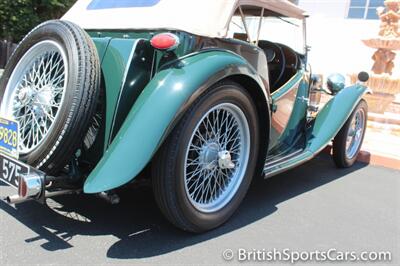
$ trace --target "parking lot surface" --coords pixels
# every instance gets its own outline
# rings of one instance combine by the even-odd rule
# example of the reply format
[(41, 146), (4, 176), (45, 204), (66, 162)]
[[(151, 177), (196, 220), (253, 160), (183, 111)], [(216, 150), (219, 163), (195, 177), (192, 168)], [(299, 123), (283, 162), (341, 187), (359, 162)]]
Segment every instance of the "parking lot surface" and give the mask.
[[(211, 264), (232, 265), (238, 263), (237, 251), (241, 248), (248, 250), (280, 250), (289, 249), (297, 252), (334, 249), (345, 252), (388, 251), (392, 253), (392, 262), (373, 263), (372, 265), (400, 265), (400, 171), (357, 163), (354, 168), (342, 170), (336, 169), (328, 156), (324, 155), (298, 168), (267, 180), (256, 180), (238, 211), (225, 225), (213, 231), (198, 235), (189, 234), (176, 229), (164, 219), (153, 200), (151, 187), (142, 186), (121, 192), (121, 205), (110, 205), (98, 198), (86, 195), (63, 197), (49, 202), (50, 208), (35, 202), (29, 202), (13, 207), (0, 201), (0, 257), (2, 265), (30, 265), (34, 264), (47, 265), (67, 264), (86, 265), (119, 264), (129, 265), (147, 263), (168, 265)], [(1, 197), (14, 192), (13, 189), (1, 183), (0, 188)], [(224, 261), (223, 252), (228, 249), (233, 250), (235, 257), (229, 261)], [(349, 262), (338, 265), (350, 265)]]

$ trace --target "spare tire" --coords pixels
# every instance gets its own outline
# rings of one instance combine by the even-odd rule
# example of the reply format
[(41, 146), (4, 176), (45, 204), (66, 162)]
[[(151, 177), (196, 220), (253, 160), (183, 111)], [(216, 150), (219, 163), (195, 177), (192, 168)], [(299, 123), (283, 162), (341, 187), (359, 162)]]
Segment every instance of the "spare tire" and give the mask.
[(94, 113), (100, 89), (100, 66), (97, 51), (93, 42), (84, 30), (72, 23), (66, 21), (52, 20), (39, 25), (24, 38), (15, 51), (7, 65), (0, 83), (0, 116), (14, 120), (19, 122), (19, 146), (20, 160), (42, 170), (48, 174), (55, 174), (69, 162), (83, 141)]

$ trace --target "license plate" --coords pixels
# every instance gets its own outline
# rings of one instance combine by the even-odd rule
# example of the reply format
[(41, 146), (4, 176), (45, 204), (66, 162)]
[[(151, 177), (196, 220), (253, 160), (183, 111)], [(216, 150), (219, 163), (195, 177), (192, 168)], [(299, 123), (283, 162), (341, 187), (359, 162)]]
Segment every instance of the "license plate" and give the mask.
[(10, 156), (14, 158), (18, 159), (18, 131), (18, 124), (17, 122), (2, 118), (0, 118), (0, 153), (2, 153)]
[(18, 188), (18, 177), (22, 174), (26, 175), (29, 174), (29, 166), (26, 165), (16, 160), (4, 155), (0, 153), (0, 179), (6, 183), (16, 188)]

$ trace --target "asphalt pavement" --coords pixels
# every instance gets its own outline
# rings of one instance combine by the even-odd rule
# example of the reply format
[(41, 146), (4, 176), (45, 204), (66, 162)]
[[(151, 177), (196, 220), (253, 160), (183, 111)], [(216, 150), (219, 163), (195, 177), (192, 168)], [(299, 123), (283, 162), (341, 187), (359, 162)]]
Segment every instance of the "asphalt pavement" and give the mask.
[[(400, 265), (400, 171), (366, 165), (359, 163), (352, 168), (343, 170), (336, 169), (328, 156), (323, 155), (307, 164), (268, 180), (257, 180), (253, 183), (245, 200), (234, 216), (223, 226), (206, 234), (194, 235), (179, 231), (169, 224), (160, 213), (153, 199), (151, 187), (143, 186), (121, 192), (122, 204), (113, 206), (93, 196), (62, 197), (50, 202), (50, 208), (35, 202), (29, 202), (14, 207), (0, 201), (0, 261), (2, 265), (92, 265), (115, 264), (131, 265), (136, 264), (189, 265), (193, 264), (224, 265), (233, 265), (238, 263), (238, 249), (270, 251), (274, 249), (279, 251), (288, 250), (296, 252), (337, 250), (341, 252), (386, 251), (391, 252), (391, 261), (371, 263), (367, 265)], [(0, 184), (0, 195), (4, 196), (13, 192), (8, 186)], [(235, 257), (228, 261), (223, 259), (224, 250), (232, 250)], [(307, 265), (328, 265), (313, 262)], [(351, 265), (349, 262), (334, 265)], [(265, 261), (258, 265), (267, 265)]]

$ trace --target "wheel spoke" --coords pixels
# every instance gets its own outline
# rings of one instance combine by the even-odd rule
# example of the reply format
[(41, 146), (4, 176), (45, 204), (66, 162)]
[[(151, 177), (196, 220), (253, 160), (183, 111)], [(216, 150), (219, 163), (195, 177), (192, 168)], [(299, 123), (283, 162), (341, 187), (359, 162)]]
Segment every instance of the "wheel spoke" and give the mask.
[[(245, 115), (239, 108), (232, 104), (223, 104), (214, 108), (204, 115), (193, 132), (190, 143), (187, 148), (187, 153), (185, 165), (185, 189), (190, 200), (195, 207), (203, 211), (211, 211), (222, 208), (236, 192), (240, 183), (243, 178), (249, 155), (249, 149), (242, 149), (242, 147), (249, 147), (250, 143), (249, 134), (249, 129)], [(220, 167), (229, 167), (218, 160), (230, 160), (234, 165), (234, 169), (226, 169)], [(228, 154), (229, 157), (220, 157), (220, 154)]]
[(349, 129), (348, 129), (345, 147), (346, 155), (349, 159), (351, 159), (355, 157), (361, 145), (364, 128), (365, 122), (366, 124), (365, 117), (366, 117), (364, 112), (363, 109), (358, 109), (358, 110), (355, 114), (352, 121), (350, 123)]
[(58, 112), (62, 105), (66, 86), (66, 81), (68, 73), (66, 66), (67, 57), (63, 48), (53, 41), (43, 41), (33, 46), (23, 57), (15, 68), (12, 75), (14, 77), (9, 82), (6, 89), (8, 91), (7, 96), (3, 103), (7, 106), (6, 114), (19, 122), (20, 139), (19, 144), (19, 149), (20, 153), (26, 154), (35, 149), (48, 134), (57, 118)]

